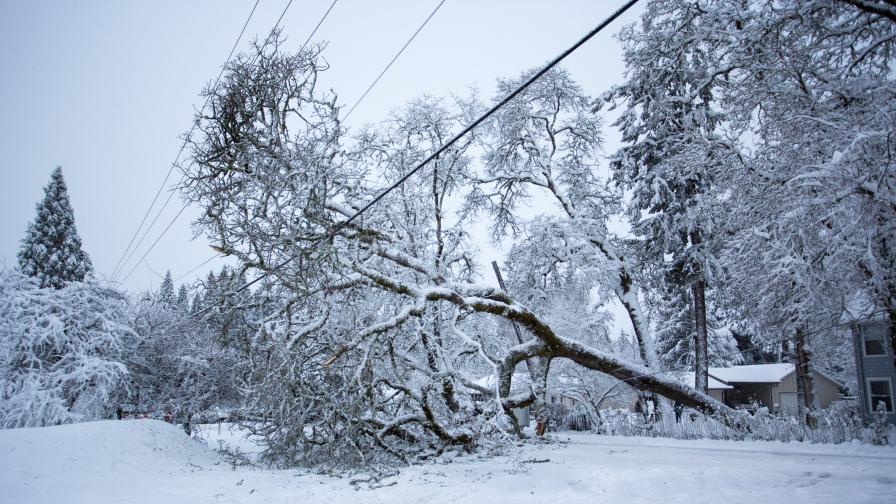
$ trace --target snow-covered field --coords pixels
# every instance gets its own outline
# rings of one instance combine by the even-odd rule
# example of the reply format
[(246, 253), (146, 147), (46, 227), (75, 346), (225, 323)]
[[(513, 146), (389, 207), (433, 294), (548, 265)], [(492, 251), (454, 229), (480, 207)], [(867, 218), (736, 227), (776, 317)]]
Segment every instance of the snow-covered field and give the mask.
[[(601, 437), (589, 434), (557, 434), (553, 443), (525, 446), (511, 456), (488, 459), (471, 457), (403, 469), (398, 477), (386, 480), (384, 488), (356, 490), (349, 481), (292, 470), (274, 470), (235, 466), (201, 442), (187, 437), (178, 427), (152, 420), (95, 422), (46, 428), (0, 430), (0, 502), (20, 504), (39, 503), (304, 503), (368, 502), (393, 503), (584, 503), (691, 502), (706, 503), (827, 503), (892, 502), (896, 491), (896, 449), (887, 446), (789, 444), (757, 442), (689, 441), (646, 438)], [(202, 435), (213, 448), (220, 438), (224, 444), (252, 447), (238, 433), (208, 425)]]

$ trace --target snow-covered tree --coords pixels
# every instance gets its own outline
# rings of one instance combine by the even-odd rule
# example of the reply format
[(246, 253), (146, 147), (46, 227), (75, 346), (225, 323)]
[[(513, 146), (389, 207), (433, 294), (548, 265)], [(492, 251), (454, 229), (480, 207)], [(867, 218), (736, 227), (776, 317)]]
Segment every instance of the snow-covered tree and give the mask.
[(75, 226), (74, 216), (61, 168), (57, 167), (53, 172), (50, 181), (46, 187), (43, 200), (36, 205), (36, 218), (29, 226), (18, 253), (18, 260), (21, 271), (25, 274), (36, 278), (41, 287), (61, 288), (68, 282), (84, 280), (92, 271), (92, 263), (82, 248), (81, 240)]
[[(695, 371), (696, 367), (694, 345), (696, 340), (694, 311), (688, 290), (683, 290), (678, 286), (666, 287), (658, 300), (656, 322), (657, 328), (655, 332), (657, 354), (667, 369)], [(707, 365), (724, 367), (742, 363), (744, 359), (739, 350), (733, 333), (723, 317), (719, 316), (717, 309), (710, 303), (707, 310)]]
[(40, 288), (36, 280), (9, 270), (1, 270), (0, 275), (0, 426), (8, 428), (51, 425), (112, 417), (114, 410), (113, 398), (118, 392), (127, 375), (127, 369), (120, 361), (123, 339), (129, 335), (127, 301), (121, 293), (90, 280), (84, 282), (70, 281), (60, 288)]
[[(472, 259), (474, 251), (466, 239), (472, 213), (452, 211), (450, 194), (464, 195), (469, 207), (498, 222), (494, 229), (526, 226), (517, 203), (530, 191), (542, 192), (558, 203), (556, 225), (571, 247), (587, 249), (588, 269), (605, 263), (608, 288), (624, 301), (636, 323), (642, 358), (651, 363), (650, 336), (630, 270), (606, 232), (606, 217), (619, 198), (596, 177), (599, 124), (588, 98), (564, 71), (553, 72), (524, 94), (478, 136), (457, 143), (349, 224), (345, 220), (460, 130), (477, 104), (420, 100), (397, 112), (393, 119), (359, 137), (356, 148), (345, 149), (335, 98), (316, 89), (318, 74), (324, 69), (315, 46), (299, 54), (282, 54), (275, 39), (230, 64), (219, 86), (209, 92), (210, 113), (199, 118), (184, 192), (205, 209), (197, 224), (221, 250), (237, 259), (243, 268), (268, 275), (258, 288), (268, 311), (254, 320), (248, 376), (255, 400), (252, 406), (269, 420), (256, 425), (277, 460), (299, 463), (357, 464), (380, 460), (412, 460), (437, 454), (452, 447), (471, 448), (502, 439), (513, 425), (511, 409), (537, 400), (531, 387), (512, 387), (517, 366), (530, 359), (563, 360), (625, 380), (634, 388), (656, 392), (730, 420), (736, 415), (723, 405), (687, 387), (588, 345), (552, 325), (541, 310), (527, 307), (505, 291), (477, 283)], [(502, 326), (496, 322), (515, 322), (527, 336), (522, 343), (485, 331)], [(485, 169), (473, 171), (473, 145), (485, 148)], [(487, 368), (497, 380), (479, 381)], [(501, 93), (515, 85), (513, 80), (501, 83)]]
[(177, 300), (175, 294), (175, 289), (170, 270), (167, 270), (162, 283), (159, 288), (158, 295), (159, 302), (163, 303), (166, 307), (175, 308)]
[(186, 285), (182, 284), (179, 289), (175, 303), (176, 309), (180, 311), (185, 313), (190, 312), (190, 299), (189, 290)]
[(870, 292), (877, 305), (889, 311), (896, 326), (896, 266), (896, 223), (896, 171), (891, 160), (896, 152), (892, 140), (896, 115), (896, 88), (891, 73), (896, 41), (896, 24), (881, 3), (815, 0), (798, 2), (763, 2), (743, 26), (743, 43), (732, 52), (731, 60), (743, 69), (735, 73), (726, 100), (731, 117), (755, 138), (754, 152), (747, 164), (733, 166), (731, 197), (732, 218), (737, 224), (736, 246), (730, 249), (729, 265), (745, 299), (767, 323), (789, 326), (799, 372), (800, 406), (811, 407), (813, 403), (810, 364), (813, 343), (811, 335), (837, 321), (848, 298), (856, 292)]
[(626, 213), (631, 223), (639, 260), (660, 271), (654, 289), (667, 291), (671, 288), (690, 290), (690, 294), (665, 292), (674, 298), (690, 298), (693, 343), (687, 346), (693, 350), (697, 389), (705, 392), (707, 388), (709, 329), (706, 294), (711, 287), (721, 233), (716, 223), (716, 181), (737, 154), (720, 130), (723, 115), (716, 101), (720, 84), (727, 70), (721, 66), (718, 44), (704, 35), (718, 28), (714, 16), (706, 16), (701, 5), (690, 0), (648, 2), (639, 26), (626, 27), (619, 35), (626, 67), (626, 81), (606, 93), (603, 98), (612, 107), (625, 107), (614, 125), (621, 129), (623, 146), (611, 156), (610, 165), (617, 182), (631, 194)]
[[(755, 337), (791, 335), (792, 359), (797, 363), (800, 405), (812, 406), (811, 361), (814, 334), (837, 321), (847, 299), (858, 291), (872, 293), (876, 304), (891, 312), (894, 291), (894, 171), (892, 165), (893, 101), (892, 57), (896, 42), (892, 10), (881, 2), (843, 2), (824, 0), (738, 2), (733, 0), (692, 1), (656, 0), (649, 3), (641, 30), (626, 29), (621, 38), (629, 44), (628, 58), (646, 72), (629, 74), (628, 82), (609, 96), (618, 99), (620, 91), (630, 105), (617, 124), (631, 134), (618, 162), (628, 163), (628, 176), (661, 175), (642, 187), (632, 184), (637, 221), (671, 222), (668, 235), (695, 249), (690, 234), (696, 230), (706, 237), (706, 222), (712, 224), (715, 246), (700, 253), (702, 274), (712, 271), (719, 303), (736, 318), (745, 319)], [(666, 198), (676, 187), (696, 188), (696, 198)], [(692, 200), (697, 206), (665, 206)], [(653, 206), (662, 209), (653, 216), (643, 214)], [(675, 247), (658, 250), (674, 257)], [(655, 252), (654, 260), (667, 260)]]
[[(620, 194), (596, 176), (601, 144), (601, 121), (592, 108), (593, 101), (563, 69), (549, 72), (512, 102), (495, 114), (485, 145), (484, 173), (473, 179), (474, 187), (468, 192), (467, 203), (470, 208), (484, 211), (492, 218), (494, 234), (500, 237), (507, 229), (516, 230), (521, 224), (520, 205), (535, 195), (549, 200), (562, 218), (557, 221), (566, 236), (592, 251), (592, 262), (603, 263), (610, 286), (629, 315), (640, 349), (641, 360), (651, 368), (657, 364), (649, 325), (639, 297), (640, 289), (630, 263), (619, 244), (607, 230), (607, 220), (620, 206)], [(499, 81), (499, 93), (507, 93), (526, 79), (527, 73), (519, 78)]]
[[(592, 249), (565, 235), (563, 221), (542, 215), (529, 222), (522, 239), (513, 246), (508, 255), (508, 292), (544, 317), (551, 326), (569, 337), (602, 351), (613, 354), (615, 349), (608, 330), (612, 316), (600, 307), (612, 296), (612, 289), (605, 286), (613, 283), (601, 261), (595, 261)], [(614, 387), (618, 380), (582, 368), (573, 362), (560, 360), (555, 363), (539, 359), (528, 362), (536, 400), (532, 408), (538, 414), (542, 405), (540, 394), (564, 394), (574, 396), (586, 412), (596, 421), (598, 407), (604, 392), (614, 395), (631, 393), (631, 388), (623, 384)]]
[(124, 342), (123, 359), (130, 371), (128, 394), (122, 401), (130, 402), (139, 411), (161, 417), (168, 415), (175, 421), (189, 422), (192, 415), (217, 407), (233, 409), (240, 403), (238, 374), (240, 370), (240, 360), (237, 351), (216, 339), (216, 333), (205, 318), (191, 317), (191, 313), (181, 309), (178, 304), (165, 301), (165, 293), (174, 291), (173, 284), (168, 288), (145, 294), (134, 304), (131, 315), (134, 331), (127, 336)]
[(693, 366), (695, 353), (693, 346), (694, 332), (694, 317), (690, 298), (687, 291), (682, 289), (678, 286), (664, 289), (657, 297), (657, 305), (655, 309), (657, 322), (657, 328), (655, 332), (655, 343), (658, 357), (666, 369), (686, 369)]

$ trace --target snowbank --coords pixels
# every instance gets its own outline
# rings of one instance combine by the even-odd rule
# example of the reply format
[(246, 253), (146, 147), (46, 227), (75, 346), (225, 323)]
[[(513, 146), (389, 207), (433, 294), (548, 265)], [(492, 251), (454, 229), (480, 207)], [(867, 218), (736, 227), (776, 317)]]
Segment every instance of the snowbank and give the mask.
[(0, 430), (0, 503), (73, 502), (142, 502), (141, 495), (153, 495), (165, 489), (155, 487), (174, 473), (185, 474), (222, 464), (222, 458), (199, 441), (190, 438), (177, 426), (154, 420), (114, 421), (110, 420), (49, 427)]
[[(825, 504), (890, 502), (896, 485), (896, 448), (861, 445), (811, 445), (804, 443), (701, 441), (601, 436), (579, 433), (553, 435), (553, 443), (529, 443), (505, 457), (446, 457), (441, 463), (405, 468), (398, 476), (384, 481), (382, 488), (355, 490), (349, 478), (337, 479), (295, 470), (278, 470), (233, 466), (198, 440), (187, 437), (179, 427), (151, 420), (109, 421), (43, 428), (0, 430), (0, 504), (201, 503), (376, 503), (479, 504), (511, 502), (517, 504), (556, 502), (566, 504), (661, 502), (665, 504), (703, 502), (743, 503), (774, 502)], [(206, 425), (201, 435), (213, 444), (246, 445), (238, 429)]]

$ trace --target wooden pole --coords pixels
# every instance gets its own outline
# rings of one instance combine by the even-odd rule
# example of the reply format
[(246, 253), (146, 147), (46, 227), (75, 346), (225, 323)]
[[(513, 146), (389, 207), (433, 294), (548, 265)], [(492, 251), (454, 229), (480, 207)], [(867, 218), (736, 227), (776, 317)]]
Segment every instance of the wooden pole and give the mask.
[[(500, 288), (506, 292), (506, 287), (499, 267), (496, 261), (492, 261), (492, 266)], [(515, 322), (510, 322), (515, 332), (518, 343), (521, 344), (524, 342), (521, 332), (519, 328)]]

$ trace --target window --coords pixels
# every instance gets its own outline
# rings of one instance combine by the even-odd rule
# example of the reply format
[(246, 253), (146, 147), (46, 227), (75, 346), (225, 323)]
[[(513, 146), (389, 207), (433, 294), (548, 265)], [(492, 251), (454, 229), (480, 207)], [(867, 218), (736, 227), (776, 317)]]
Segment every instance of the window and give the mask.
[(885, 336), (887, 328), (885, 324), (869, 324), (862, 327), (863, 343), (863, 351), (865, 356), (887, 356), (886, 345), (886, 340)]
[(891, 382), (889, 378), (868, 378), (868, 395), (870, 403), (870, 411), (877, 411), (880, 402), (884, 404), (887, 412), (894, 412)]

